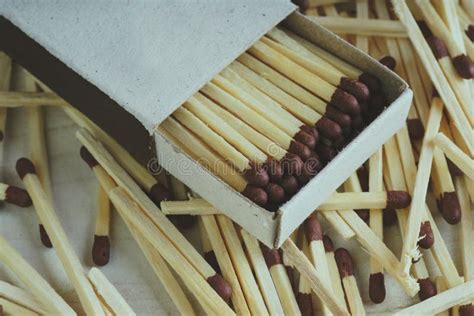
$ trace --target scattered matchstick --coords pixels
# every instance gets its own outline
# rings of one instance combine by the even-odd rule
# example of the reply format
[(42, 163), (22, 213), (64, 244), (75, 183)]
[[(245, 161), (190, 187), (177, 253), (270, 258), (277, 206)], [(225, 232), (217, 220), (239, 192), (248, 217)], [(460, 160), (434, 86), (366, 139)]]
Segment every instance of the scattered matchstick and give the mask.
[(221, 270), (218, 263), (216, 255), (213, 249), (208, 235), (206, 231), (202, 220), (200, 219), (198, 223), (203, 251), (203, 255), (205, 259), (214, 269), (217, 273), (221, 273)]
[(27, 316), (35, 316), (39, 315), (39, 314), (26, 308), (6, 299), (2, 298), (0, 298), (0, 311), (1, 315), (10, 316), (16, 315)]
[[(312, 290), (306, 278), (300, 278), (296, 295), (296, 299), (302, 316), (309, 316), (313, 315), (314, 309), (312, 297)], [(305, 236), (303, 236), (302, 245), (301, 249), (306, 256), (309, 257), (309, 246)]]
[(110, 209), (110, 203), (107, 192), (101, 187), (99, 187), (97, 199), (97, 205), (96, 218), (94, 240), (92, 251), (92, 255), (93, 261), (96, 265), (100, 266), (104, 266), (109, 262), (110, 258), (110, 241), (109, 237), (110, 229), (110, 218), (111, 214)]
[(385, 209), (389, 208), (396, 209), (404, 208), (410, 205), (411, 201), (410, 195), (404, 191), (382, 191), (380, 192), (355, 192), (333, 193), (327, 200), (317, 207), (317, 210), (322, 211), (333, 210), (338, 209), (336, 210), (363, 209)]
[(32, 205), (32, 202), (28, 192), (23, 189), (3, 183), (0, 183), (0, 200), (9, 203), (16, 205), (20, 207), (28, 207)]
[(335, 259), (334, 250), (334, 246), (332, 241), (329, 236), (325, 235), (323, 237), (323, 241), (325, 252), (326, 261), (328, 266), (329, 274), (330, 279), (332, 288), (335, 295), (340, 301), (345, 303), (345, 296), (343, 288), (341, 282), (341, 278), (337, 264)]
[(36, 92), (4, 91), (0, 91), (0, 108), (6, 108), (29, 107), (37, 107), (46, 105), (49, 106), (57, 106), (62, 107), (69, 105), (66, 101), (59, 97), (55, 94), (50, 92)]
[(440, 148), (446, 155), (457, 167), (463, 171), (463, 173), (471, 179), (474, 179), (474, 160), (464, 153), (458, 146), (442, 133), (438, 133), (433, 140), (436, 146)]
[(34, 296), (28, 292), (18, 287), (12, 285), (6, 282), (0, 281), (0, 297), (1, 297), (16, 304), (24, 307), (36, 313), (45, 315), (47, 313), (44, 306), (40, 304)]

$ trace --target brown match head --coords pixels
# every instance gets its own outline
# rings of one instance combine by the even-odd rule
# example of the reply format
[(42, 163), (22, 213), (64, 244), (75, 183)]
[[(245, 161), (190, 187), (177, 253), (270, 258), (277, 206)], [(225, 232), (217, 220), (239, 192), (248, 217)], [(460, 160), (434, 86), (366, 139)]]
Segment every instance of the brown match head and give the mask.
[(427, 299), (436, 295), (437, 294), (437, 290), (435, 284), (428, 278), (424, 278), (426, 279), (418, 279), (419, 287), (420, 285), (420, 290), (418, 294), (420, 301), (423, 301)]
[(92, 251), (92, 258), (94, 263), (98, 266), (104, 266), (109, 262), (110, 258), (110, 244), (109, 237), (107, 236), (101, 236), (95, 235), (94, 237), (94, 241)]
[(168, 200), (172, 200), (173, 198), (173, 193), (166, 187), (157, 181), (150, 189), (149, 196), (152, 201), (157, 205), (158, 205), (163, 201)]
[(25, 158), (21, 158), (17, 160), (16, 165), (16, 169), (18, 176), (19, 174), (20, 179), (22, 179), (28, 174), (36, 174), (36, 172), (35, 168), (33, 164), (30, 159)]
[(219, 274), (216, 273), (216, 274), (208, 278), (207, 277), (207, 282), (226, 303), (229, 303), (232, 293), (232, 289), (228, 282)]
[(268, 196), (266, 192), (266, 191), (261, 188), (250, 185), (247, 185), (242, 194), (250, 200), (256, 204), (262, 207), (266, 205), (268, 202)]
[(309, 134), (313, 135), (317, 143), (319, 140), (319, 133), (316, 127), (308, 125), (303, 125), (299, 128)]
[(437, 60), (448, 56), (448, 51), (446, 46), (443, 40), (442, 40), (438, 37), (434, 36), (430, 36), (426, 38), (426, 40), (432, 51)]
[(261, 249), (266, 263), (268, 268), (270, 268), (275, 265), (280, 264), (282, 264), (282, 261), (280, 253), (278, 249), (271, 249), (267, 247), (268, 246), (262, 244)]
[(323, 238), (323, 243), (325, 251), (326, 252), (333, 252), (334, 250), (333, 242), (332, 241), (330, 237), (326, 235), (324, 235)]
[(323, 116), (315, 125), (315, 126), (320, 133), (325, 137), (331, 140), (339, 139), (342, 135), (342, 130), (340, 125), (334, 121), (330, 119), (325, 116)]
[(444, 192), (439, 202), (440, 208), (441, 213), (446, 222), (452, 225), (458, 224), (461, 219), (461, 209), (459, 200), (456, 192)]
[(419, 140), (423, 138), (424, 136), (424, 128), (422, 124), (420, 119), (416, 118), (417, 119), (409, 119), (406, 121), (407, 125), (408, 132), (411, 140)]
[(447, 159), (448, 168), (450, 173), (452, 177), (456, 177), (463, 176), (464, 174), (464, 172), (458, 167), (449, 159)]
[(47, 233), (43, 225), (41, 224), (39, 224), (39, 229), (40, 239), (43, 245), (47, 248), (52, 248), (53, 246), (48, 234)]
[(463, 305), (462, 304), (459, 308), (459, 315), (462, 316), (474, 316), (474, 305), (471, 303)]
[(313, 177), (315, 177), (322, 168), (322, 164), (321, 163), (318, 155), (314, 152), (313, 152), (311, 157), (307, 160), (305, 162), (302, 170), (300, 174), (298, 175), (297, 176), (299, 183), (304, 184), (305, 184), (310, 181)]
[(286, 196), (285, 191), (281, 185), (277, 184), (278, 183), (269, 182), (265, 188), (268, 198), (268, 202), (274, 204), (279, 204), (283, 203), (286, 199)]
[(370, 92), (368, 86), (361, 82), (362, 81), (354, 80), (350, 79), (346, 77), (341, 77), (341, 79), (338, 87), (339, 87), (354, 96), (355, 96), (358, 101), (364, 101), (368, 100), (370, 96)]
[(308, 133), (301, 129), (294, 135), (294, 139), (297, 141), (301, 142), (301, 143), (306, 145), (308, 148), (313, 149), (315, 148), (317, 142), (315, 138), (312, 133)]
[(311, 293), (304, 293), (298, 292), (296, 298), (297, 303), (302, 316), (312, 316), (313, 314), (313, 309)]
[(336, 157), (337, 153), (337, 151), (333, 148), (320, 143), (319, 143), (316, 148), (316, 151), (320, 158), (323, 163), (327, 163), (329, 162)]
[(352, 121), (351, 116), (341, 111), (333, 105), (329, 104), (326, 108), (325, 116), (337, 123), (341, 128), (342, 129), (346, 128), (350, 128)]
[(470, 24), (466, 30), (465, 31), (466, 35), (468, 36), (472, 43), (473, 41), (474, 43), (474, 24)]
[(356, 98), (351, 94), (339, 88), (338, 87), (331, 97), (330, 103), (332, 104), (343, 112), (352, 116), (353, 115), (358, 115), (360, 112), (360, 106)]
[(82, 146), (80, 149), (80, 155), (82, 159), (86, 162), (88, 166), (92, 169), (99, 164), (98, 162), (89, 151), (86, 147)]
[(457, 72), (462, 78), (466, 79), (470, 79), (474, 78), (474, 64), (468, 56), (464, 54), (456, 56), (452, 60), (452, 62)]
[(387, 208), (397, 209), (401, 209), (405, 208), (409, 206), (411, 202), (411, 197), (409, 193), (405, 191), (387, 191), (386, 196), (387, 194)]
[(28, 207), (32, 205), (32, 201), (27, 191), (23, 189), (13, 186), (8, 186), (6, 190), (5, 191), (5, 202), (16, 205), (20, 207)]
[(279, 182), (279, 184), (285, 191), (288, 198), (292, 196), (297, 193), (299, 189), (299, 185), (298, 181), (296, 177), (292, 175), (285, 175)]
[(280, 161), (283, 170), (285, 174), (292, 175), (301, 173), (304, 163), (302, 159), (297, 155), (293, 153), (289, 152), (285, 155), (285, 157)]
[(250, 183), (248, 184), (254, 185), (258, 187), (264, 187), (268, 184), (269, 180), (269, 176), (267, 172), (263, 167), (258, 165), (252, 164), (245, 172), (244, 170), (244, 175), (245, 179)]
[(310, 3), (309, 0), (291, 0), (292, 3), (299, 7), (299, 9), (301, 12), (305, 12), (309, 7)]
[(353, 265), (352, 258), (350, 254), (347, 249), (343, 248), (340, 248), (335, 251), (335, 257), (339, 272), (341, 278), (342, 278), (353, 275)]
[(364, 72), (364, 73), (361, 74), (358, 79), (366, 85), (369, 89), (371, 93), (377, 92), (380, 88), (380, 81), (375, 77), (374, 76)]
[(380, 63), (388, 68), (393, 71), (394, 70), (396, 66), (396, 62), (395, 58), (389, 55), (388, 55), (386, 56), (385, 56), (379, 60)]
[(392, 226), (397, 223), (398, 218), (397, 217), (396, 210), (394, 209), (384, 209), (382, 215), (383, 213), (383, 223), (384, 227), (387, 227)]
[(369, 101), (369, 114), (375, 118), (381, 113), (382, 113), (387, 103), (385, 95), (381, 91), (376, 93), (372, 94), (371, 98)]
[(267, 162), (266, 162), (263, 167), (267, 170), (268, 177), (269, 175), (269, 180), (273, 182), (278, 182), (283, 176), (283, 169), (280, 163), (280, 162), (275, 159), (271, 158), (268, 158)]
[(351, 118), (352, 122), (351, 123), (351, 129), (356, 130), (360, 130), (364, 125), (364, 119), (362, 115), (356, 115)]
[(305, 220), (304, 225), (304, 231), (307, 241), (310, 242), (320, 240), (324, 239), (323, 238), (323, 234), (321, 225), (319, 221), (315, 215), (311, 215)]
[(311, 154), (311, 150), (305, 145), (300, 142), (296, 141), (291, 141), (289, 149), (289, 151), (300, 157), (303, 161), (305, 161), (309, 158)]
[(425, 38), (432, 36), (433, 34), (429, 27), (428, 26), (425, 21), (421, 20), (417, 20), (416, 22), (418, 25), (420, 29), (420, 30)]
[(214, 251), (210, 250), (212, 251), (204, 252), (204, 258), (209, 265), (218, 273), (220, 273), (221, 272), (220, 267), (218, 263), (217, 258), (214, 252)]
[(386, 292), (384, 280), (384, 274), (380, 272), (374, 274), (370, 274), (369, 279), (369, 296), (372, 301), (373, 302), (377, 304), (382, 303), (384, 300), (386, 296)]
[(434, 235), (429, 221), (424, 221), (426, 222), (421, 223), (420, 227), (419, 238), (420, 238), (418, 242), (419, 247), (424, 248), (422, 249), (427, 249), (431, 248), (434, 243)]

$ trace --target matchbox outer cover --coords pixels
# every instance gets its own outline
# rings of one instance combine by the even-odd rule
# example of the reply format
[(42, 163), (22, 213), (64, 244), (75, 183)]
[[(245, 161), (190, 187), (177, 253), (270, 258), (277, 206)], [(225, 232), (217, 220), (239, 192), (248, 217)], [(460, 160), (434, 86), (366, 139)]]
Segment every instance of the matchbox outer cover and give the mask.
[[(96, 87), (136, 117), (151, 134), (154, 127), (160, 123), (187, 99), (273, 26), (295, 10), (295, 6), (288, 0), (223, 0), (215, 1), (161, 0), (136, 1), (124, 0), (105, 1), (87, 0), (83, 1), (69, 0), (5, 0), (0, 5), (0, 15), (10, 22), (76, 73)], [(56, 87), (49, 87), (59, 92)]]

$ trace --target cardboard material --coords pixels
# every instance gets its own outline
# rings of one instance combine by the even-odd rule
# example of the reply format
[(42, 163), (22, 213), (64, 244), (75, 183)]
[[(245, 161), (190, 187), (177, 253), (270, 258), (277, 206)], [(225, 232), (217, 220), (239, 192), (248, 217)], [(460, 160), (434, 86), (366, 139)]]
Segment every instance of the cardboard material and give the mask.
[[(82, 5), (66, 2), (49, 1), (46, 6), (33, 6), (11, 3), (1, 10), (20, 30), (5, 19), (0, 19), (0, 27), (14, 43), (1, 44), (5, 50), (67, 100), (101, 125), (118, 132), (112, 134), (121, 142), (132, 139), (136, 150), (147, 146), (134, 136), (141, 135), (141, 139), (146, 139), (133, 114), (150, 131), (216, 74), (293, 10), (292, 4), (282, 1), (252, 3), (240, 2), (218, 8), (180, 2), (162, 7), (154, 2), (139, 3), (128, 7), (126, 3), (118, 2), (110, 8), (100, 3)], [(295, 11), (283, 21), (284, 26), (340, 57), (379, 78), (392, 105), (379, 117), (296, 195), (275, 213), (271, 213), (255, 205), (196, 163), (156, 131), (154, 137), (159, 161), (162, 166), (267, 245), (278, 247), (301, 222), (362, 163), (382, 144), (402, 126), (407, 115), (412, 95), (403, 80), (371, 58)], [(30, 55), (20, 48), (35, 48), (36, 55)], [(54, 67), (62, 76), (53, 76), (47, 67)], [(57, 30), (66, 23), (72, 23), (71, 27)], [(196, 12), (205, 12), (205, 16), (195, 17)], [(140, 38), (129, 39), (132, 33)], [(24, 33), (39, 42), (29, 40)], [(48, 17), (53, 17), (52, 21), (43, 21)], [(109, 121), (116, 116), (120, 121)], [(85, 10), (78, 13), (72, 9)], [(121, 31), (128, 36), (120, 36)], [(154, 28), (163, 26), (159, 31)]]

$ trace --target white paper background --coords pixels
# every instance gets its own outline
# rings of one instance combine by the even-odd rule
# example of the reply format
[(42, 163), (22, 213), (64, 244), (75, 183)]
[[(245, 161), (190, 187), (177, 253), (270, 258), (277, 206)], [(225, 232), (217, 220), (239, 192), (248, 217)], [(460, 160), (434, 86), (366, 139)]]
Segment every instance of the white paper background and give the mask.
[[(90, 254), (93, 236), (96, 196), (98, 185), (93, 174), (78, 155), (80, 145), (74, 136), (75, 126), (59, 108), (47, 108), (46, 113), (47, 138), (54, 195), (57, 212), (74, 248), (87, 271), (92, 265)], [(112, 250), (111, 262), (102, 270), (123, 295), (138, 315), (175, 315), (177, 311), (123, 223), (116, 213), (113, 213), (111, 236)], [(79, 304), (73, 290), (53, 250), (44, 248), (40, 243), (36, 216), (33, 208), (22, 209), (5, 203), (0, 209), (0, 232), (52, 285), (75, 309)], [(324, 226), (333, 239), (336, 247), (344, 246), (350, 248), (357, 265), (358, 284), (369, 312), (377, 314), (410, 305), (414, 302), (405, 295), (397, 284), (386, 274), (387, 297), (384, 303), (376, 306), (370, 305), (367, 292), (368, 284), (368, 258), (354, 240), (346, 244), (336, 236), (329, 226)], [(9, 110), (5, 140), (3, 169), (4, 181), (15, 185), (22, 186), (14, 168), (17, 159), (29, 153), (27, 134), (26, 109), (14, 109)], [(449, 249), (456, 249), (459, 233), (457, 227), (450, 226), (442, 221), (438, 221)], [(386, 241), (398, 257), (401, 247), (399, 229), (395, 226), (385, 232)], [(0, 279), (18, 284), (14, 277), (0, 265)], [(460, 272), (460, 252), (452, 252)], [(199, 240), (195, 232), (184, 232), (192, 241)]]

